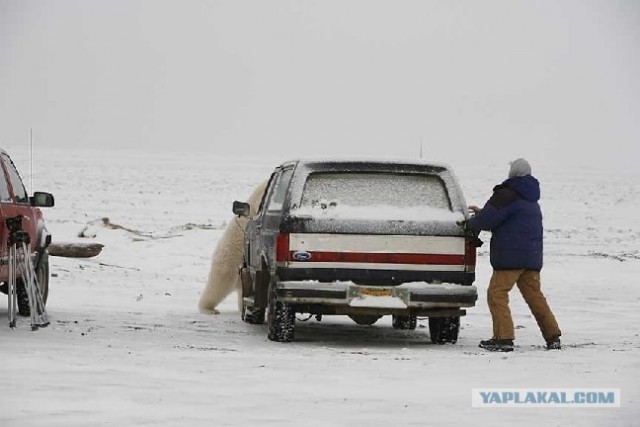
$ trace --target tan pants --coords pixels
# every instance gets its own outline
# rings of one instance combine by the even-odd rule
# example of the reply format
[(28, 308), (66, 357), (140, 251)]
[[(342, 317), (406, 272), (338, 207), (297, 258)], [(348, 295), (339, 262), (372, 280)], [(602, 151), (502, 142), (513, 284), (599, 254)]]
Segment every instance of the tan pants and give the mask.
[(520, 269), (521, 270), (494, 270), (488, 289), (488, 303), (493, 322), (493, 339), (515, 339), (513, 322), (509, 306), (509, 292), (516, 283), (524, 299), (535, 318), (543, 336), (546, 341), (559, 337), (561, 333), (555, 318), (541, 290), (540, 273), (536, 271)]

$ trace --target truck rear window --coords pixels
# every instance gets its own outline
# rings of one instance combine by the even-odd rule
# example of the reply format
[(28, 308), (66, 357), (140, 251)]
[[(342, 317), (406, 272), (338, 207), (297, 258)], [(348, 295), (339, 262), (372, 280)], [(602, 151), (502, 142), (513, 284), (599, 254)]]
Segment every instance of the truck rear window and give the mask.
[(331, 172), (310, 174), (304, 187), (300, 208), (302, 212), (309, 213), (318, 210), (328, 213), (334, 212), (340, 216), (368, 212), (370, 216), (372, 210), (376, 210), (380, 213), (388, 213), (390, 217), (401, 217), (412, 216), (423, 217), (428, 212), (438, 211), (443, 214), (450, 214), (452, 210), (446, 187), (442, 179), (436, 175), (402, 174), (386, 173)]

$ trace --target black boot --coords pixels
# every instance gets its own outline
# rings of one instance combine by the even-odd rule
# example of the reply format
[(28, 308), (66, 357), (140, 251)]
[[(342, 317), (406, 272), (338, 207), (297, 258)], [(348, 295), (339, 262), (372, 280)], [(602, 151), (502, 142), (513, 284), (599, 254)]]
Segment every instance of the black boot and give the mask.
[(546, 342), (546, 348), (549, 350), (560, 350), (561, 348), (561, 342), (559, 337), (557, 337), (552, 339), (551, 339)]
[(484, 340), (480, 342), (479, 347), (480, 347), (489, 351), (502, 352), (509, 352), (514, 350), (513, 340), (509, 339), (497, 339), (493, 338), (488, 340)]

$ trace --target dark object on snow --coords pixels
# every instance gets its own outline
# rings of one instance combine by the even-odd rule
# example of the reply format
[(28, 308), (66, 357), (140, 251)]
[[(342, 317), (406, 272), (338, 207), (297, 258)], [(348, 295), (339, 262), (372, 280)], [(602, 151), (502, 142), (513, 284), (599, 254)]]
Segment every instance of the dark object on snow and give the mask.
[(49, 247), (49, 255), (53, 256), (75, 258), (90, 258), (96, 256), (101, 253), (101, 251), (104, 245), (97, 243), (51, 243)]
[(514, 350), (514, 345), (513, 340), (507, 339), (492, 339), (486, 340), (482, 340), (478, 346), (489, 351), (498, 352), (510, 352)]
[(458, 338), (460, 323), (460, 317), (429, 317), (429, 326), (431, 342), (435, 344), (444, 344), (448, 343), (455, 344)]
[(549, 350), (560, 350), (561, 348), (561, 343), (560, 338), (556, 338), (548, 341), (547, 342), (546, 348)]
[(405, 330), (415, 330), (417, 326), (417, 316), (397, 316), (393, 315), (392, 318), (392, 325), (394, 329)]

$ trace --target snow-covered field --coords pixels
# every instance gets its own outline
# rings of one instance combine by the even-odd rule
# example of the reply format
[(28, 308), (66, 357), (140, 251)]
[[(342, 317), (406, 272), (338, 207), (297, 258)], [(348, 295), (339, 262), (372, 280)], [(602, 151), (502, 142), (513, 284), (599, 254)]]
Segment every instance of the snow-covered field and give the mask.
[[(542, 285), (563, 331), (563, 351), (546, 351), (535, 322), (516, 289), (512, 294), (512, 309), (517, 327), (516, 352), (503, 354), (488, 353), (478, 348), (479, 340), (491, 337), (491, 323), (484, 295), (490, 274), (487, 234), (478, 261), (479, 302), (462, 320), (461, 340), (455, 345), (431, 345), (426, 320), (420, 320), (417, 331), (396, 331), (386, 317), (373, 326), (358, 326), (343, 316), (297, 323), (295, 342), (284, 344), (267, 341), (266, 327), (244, 324), (236, 310), (235, 294), (225, 301), (218, 316), (199, 315), (196, 303), (206, 280), (212, 251), (231, 215), (231, 201), (245, 198), (277, 162), (267, 159), (218, 158), (215, 154), (40, 150), (34, 158), (33, 189), (53, 192), (57, 206), (44, 212), (55, 241), (93, 241), (105, 244), (102, 254), (92, 259), (51, 258), (51, 278), (48, 310), (52, 325), (33, 333), (25, 317), (13, 331), (2, 321), (0, 325), (0, 426), (85, 426), (108, 425), (206, 426), (219, 425), (404, 425), (640, 426), (640, 223), (637, 219), (640, 196), (640, 172), (596, 167), (563, 169), (534, 164), (534, 172), (542, 183), (546, 254)], [(622, 407), (605, 409), (555, 408), (471, 408), (472, 388), (620, 388)], [(454, 165), (469, 204), (482, 204), (507, 171), (507, 165)], [(8, 147), (29, 188), (29, 158), (24, 147)], [(102, 217), (138, 233), (98, 225)], [(7, 316), (5, 300), (0, 301), (0, 320)], [(85, 228), (95, 238), (76, 237)]]

